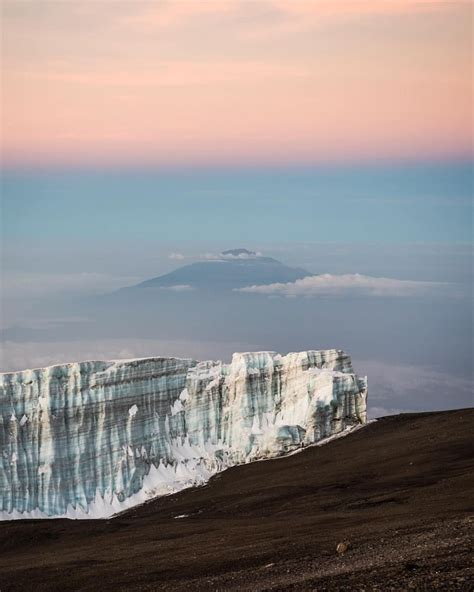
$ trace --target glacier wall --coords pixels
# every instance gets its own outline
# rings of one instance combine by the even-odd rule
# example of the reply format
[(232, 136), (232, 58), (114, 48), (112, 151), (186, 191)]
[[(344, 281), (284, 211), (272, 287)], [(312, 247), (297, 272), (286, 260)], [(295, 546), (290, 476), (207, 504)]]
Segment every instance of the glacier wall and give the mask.
[(366, 421), (367, 380), (354, 374), (349, 356), (340, 350), (295, 352), (282, 356), (273, 352), (235, 353), (231, 363), (167, 358), (80, 362), (0, 375), (0, 516), (5, 519), (27, 517), (106, 517), (152, 497), (206, 482), (214, 474), (232, 465), (280, 455), (336, 434)]

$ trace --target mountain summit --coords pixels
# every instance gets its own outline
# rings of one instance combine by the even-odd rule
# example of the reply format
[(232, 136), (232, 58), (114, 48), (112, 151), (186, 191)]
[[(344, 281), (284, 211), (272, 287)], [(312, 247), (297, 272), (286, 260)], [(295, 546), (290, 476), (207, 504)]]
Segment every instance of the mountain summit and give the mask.
[(135, 290), (151, 288), (183, 290), (197, 289), (216, 290), (229, 290), (254, 285), (292, 282), (310, 275), (308, 271), (301, 268), (290, 267), (277, 260), (243, 248), (238, 248), (224, 251), (215, 256), (183, 266), (169, 273), (147, 280), (129, 288)]
[(259, 256), (256, 252), (247, 250), (248, 249), (240, 248), (238, 249), (232, 249), (224, 251), (220, 254), (224, 257), (229, 258), (233, 257), (237, 258), (246, 259), (251, 258), (255, 258)]

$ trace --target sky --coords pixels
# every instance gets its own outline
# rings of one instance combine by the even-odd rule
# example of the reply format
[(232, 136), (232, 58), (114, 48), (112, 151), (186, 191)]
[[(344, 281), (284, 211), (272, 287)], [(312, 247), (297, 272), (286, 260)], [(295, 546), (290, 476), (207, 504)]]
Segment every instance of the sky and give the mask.
[(471, 156), (472, 120), (471, 47), (472, 3), (429, 0), (211, 0), (165, 0), (158, 2), (99, 0), (90, 1), (2, 0), (3, 160), (10, 167), (111, 166), (270, 166), (377, 161), (464, 160)]
[[(158, 2), (2, 0), (1, 179), (2, 248), (1, 369), (6, 371), (82, 359), (166, 355), (229, 359), (233, 351), (262, 350), (290, 351), (335, 347), (350, 351), (357, 371), (369, 375), (370, 416), (406, 411), (472, 406), (472, 6), (470, 2), (331, 0), (175, 0)], [(152, 303), (130, 301), (124, 308), (103, 305), (105, 295), (196, 261), (213, 261), (223, 249), (248, 248), (317, 276), (286, 286), (257, 286), (210, 301), (197, 292), (161, 295)]]

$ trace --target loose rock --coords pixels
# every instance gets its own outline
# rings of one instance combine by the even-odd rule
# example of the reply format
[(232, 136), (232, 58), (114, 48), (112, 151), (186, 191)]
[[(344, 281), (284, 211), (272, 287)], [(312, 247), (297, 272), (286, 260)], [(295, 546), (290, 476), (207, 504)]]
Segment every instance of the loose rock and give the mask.
[(341, 541), (343, 542), (339, 542), (336, 547), (336, 552), (341, 555), (345, 553), (350, 547), (350, 542), (348, 541)]

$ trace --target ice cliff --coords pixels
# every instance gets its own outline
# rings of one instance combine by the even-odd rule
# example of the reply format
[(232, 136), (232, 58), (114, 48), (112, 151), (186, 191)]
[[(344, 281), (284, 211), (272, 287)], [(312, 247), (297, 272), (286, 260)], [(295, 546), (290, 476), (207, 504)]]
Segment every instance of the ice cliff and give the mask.
[(214, 474), (230, 466), (280, 455), (366, 422), (367, 381), (354, 374), (349, 356), (340, 350), (295, 352), (282, 356), (272, 352), (236, 353), (229, 365), (218, 361), (198, 362), (190, 359), (158, 358), (73, 363), (0, 375), (0, 514), (3, 519), (26, 517), (105, 517), (150, 498), (206, 482)]

